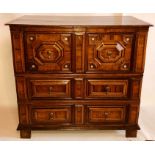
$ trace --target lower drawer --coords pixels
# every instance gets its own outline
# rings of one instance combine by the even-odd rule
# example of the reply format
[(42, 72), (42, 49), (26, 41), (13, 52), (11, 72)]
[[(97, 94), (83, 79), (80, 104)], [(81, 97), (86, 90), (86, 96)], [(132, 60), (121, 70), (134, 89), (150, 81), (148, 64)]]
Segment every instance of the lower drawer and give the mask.
[(40, 124), (44, 123), (53, 124), (58, 124), (71, 123), (72, 121), (71, 114), (72, 116), (72, 110), (71, 106), (60, 106), (58, 107), (54, 107), (46, 109), (47, 108), (33, 108), (32, 111), (32, 122), (34, 123), (38, 123)]
[(101, 123), (108, 122), (106, 123), (110, 122), (108, 123), (112, 122), (110, 123), (123, 122), (121, 123), (125, 122), (126, 112), (126, 106), (115, 106), (117, 107), (113, 106), (88, 106), (87, 109), (88, 113), (87, 111), (87, 123)]
[(40, 124), (49, 125), (47, 124), (56, 125), (84, 125), (90, 125), (88, 126), (95, 125), (103, 125), (110, 124), (127, 123), (127, 117), (129, 109), (129, 105), (127, 104), (120, 104), (113, 102), (109, 102), (109, 106), (108, 103), (98, 102), (95, 103), (91, 101), (84, 102), (80, 104), (77, 104), (77, 102), (74, 103), (70, 101), (62, 103), (63, 102), (34, 102), (33, 100), (33, 106), (31, 112), (31, 122), (34, 124)]

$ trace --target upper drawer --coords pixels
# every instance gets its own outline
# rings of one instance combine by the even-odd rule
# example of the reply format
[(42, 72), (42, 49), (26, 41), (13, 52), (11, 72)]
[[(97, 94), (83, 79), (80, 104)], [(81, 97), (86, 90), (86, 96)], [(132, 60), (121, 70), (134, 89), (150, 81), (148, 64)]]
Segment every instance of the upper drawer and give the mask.
[(134, 36), (134, 34), (114, 33), (107, 34), (101, 33), (99, 34), (88, 34), (86, 38), (87, 46), (86, 44), (87, 58), (87, 71), (90, 72), (100, 72), (104, 71), (108, 72), (113, 71), (130, 71), (133, 61), (131, 60)]
[(64, 80), (58, 80), (54, 79), (50, 80), (41, 80), (33, 79), (35, 80), (30, 80), (29, 82), (29, 86), (28, 90), (29, 98), (35, 99), (40, 98), (45, 98), (43, 99), (48, 98), (71, 98), (71, 80), (66, 79)]
[(120, 98), (124, 97), (123, 98), (127, 97), (128, 93), (128, 80), (112, 80), (110, 79), (106, 80), (108, 79), (103, 80), (97, 79), (88, 79), (86, 82), (86, 90), (87, 88), (86, 97), (89, 98), (98, 98), (96, 99), (103, 98)]
[(72, 68), (71, 55), (71, 34), (60, 34), (52, 33), (54, 34), (46, 33), (26, 33), (25, 39), (26, 43), (26, 54), (27, 70), (29, 71), (36, 72), (34, 71), (41, 72), (65, 72), (63, 73), (71, 72)]

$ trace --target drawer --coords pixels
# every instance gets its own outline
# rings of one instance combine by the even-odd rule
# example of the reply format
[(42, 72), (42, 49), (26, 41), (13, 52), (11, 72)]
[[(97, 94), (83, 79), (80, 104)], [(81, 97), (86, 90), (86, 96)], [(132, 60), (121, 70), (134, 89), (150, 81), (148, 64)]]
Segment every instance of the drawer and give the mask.
[(37, 32), (33, 33), (28, 32), (25, 36), (25, 46), (27, 53), (26, 51), (27, 57), (26, 55), (27, 63), (27, 70), (33, 72), (63, 72), (68, 73), (66, 72), (71, 72), (72, 65), (71, 58), (72, 57), (71, 50), (71, 41), (72, 39), (71, 34), (48, 33), (41, 33)]
[(124, 106), (115, 106), (117, 107), (113, 106), (88, 106), (87, 108), (88, 112), (87, 116), (88, 120), (88, 123), (95, 123), (110, 122), (125, 122), (126, 111), (126, 107)]
[(115, 79), (111, 80), (107, 79), (103, 80), (97, 79), (87, 79), (86, 84), (87, 91), (86, 92), (86, 97), (89, 98), (94, 98), (98, 99), (99, 98), (123, 98), (127, 97), (128, 93), (128, 80), (113, 80)]
[(64, 79), (60, 80), (53, 79), (51, 80), (42, 80), (36, 79), (34, 80), (29, 80), (29, 91), (28, 89), (29, 98), (35, 99), (38, 98), (60, 98), (58, 99), (63, 98), (71, 98), (71, 80)]
[(71, 123), (71, 117), (72, 111), (70, 106), (60, 106), (58, 107), (54, 107), (49, 109), (43, 108), (36, 108), (32, 109), (32, 122), (35, 123), (42, 123), (57, 124), (62, 123), (60, 124), (65, 123)]
[(88, 34), (86, 38), (87, 46), (87, 71), (90, 72), (101, 72), (106, 71), (104, 72), (119, 71), (124, 71), (122, 72), (130, 71), (133, 62), (133, 58), (131, 62), (131, 58), (134, 45), (134, 34), (118, 33), (114, 33), (106, 33), (92, 34)]

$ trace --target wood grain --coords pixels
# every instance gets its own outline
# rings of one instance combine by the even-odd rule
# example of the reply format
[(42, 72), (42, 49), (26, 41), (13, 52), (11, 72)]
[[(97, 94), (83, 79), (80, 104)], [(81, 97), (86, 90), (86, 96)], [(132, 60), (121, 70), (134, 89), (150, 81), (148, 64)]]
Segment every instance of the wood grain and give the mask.
[(81, 129), (106, 129), (115, 130), (117, 129), (126, 130), (126, 137), (136, 137), (139, 128), (138, 123), (140, 104), (140, 99), (142, 80), (144, 69), (146, 50), (147, 35), (150, 24), (132, 17), (85, 17), (67, 17), (37, 16), (25, 16), (10, 22), (6, 24), (10, 26), (12, 42), (12, 46), (16, 84), (19, 114), (19, 124), (18, 128), (21, 138), (31, 138), (31, 130), (43, 130), (70, 129), (74, 130)]

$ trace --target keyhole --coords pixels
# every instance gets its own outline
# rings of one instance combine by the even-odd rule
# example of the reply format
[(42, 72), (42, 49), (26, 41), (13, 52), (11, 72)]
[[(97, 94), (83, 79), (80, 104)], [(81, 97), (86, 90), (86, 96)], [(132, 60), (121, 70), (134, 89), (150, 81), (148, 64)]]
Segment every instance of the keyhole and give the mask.
[(54, 119), (54, 113), (52, 112), (50, 113), (49, 114), (49, 119), (52, 120)]
[(111, 87), (107, 86), (106, 85), (105, 90), (107, 93), (110, 92), (110, 88)]
[(49, 88), (49, 95), (51, 95), (53, 88), (51, 85)]
[(109, 113), (110, 112), (104, 112), (103, 115), (105, 120), (107, 120)]

